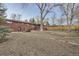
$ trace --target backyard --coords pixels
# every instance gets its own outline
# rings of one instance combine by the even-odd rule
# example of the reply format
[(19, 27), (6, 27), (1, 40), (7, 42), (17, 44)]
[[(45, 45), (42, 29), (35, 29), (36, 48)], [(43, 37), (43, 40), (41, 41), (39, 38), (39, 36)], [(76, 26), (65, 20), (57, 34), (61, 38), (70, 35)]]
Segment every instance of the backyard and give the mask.
[(10, 39), (2, 43), (0, 43), (0, 55), (7, 56), (7, 55), (10, 56), (35, 56), (33, 55), (38, 56), (47, 56), (45, 55), (50, 56), (70, 56), (74, 55), (72, 56), (77, 55), (75, 56), (79, 55), (79, 36), (78, 38), (79, 34), (79, 33), (72, 32), (70, 33), (66, 32), (54, 31), (45, 31), (39, 32), (41, 31), (37, 32), (39, 31), (35, 31), (31, 32), (14, 32), (10, 33), (8, 38)]

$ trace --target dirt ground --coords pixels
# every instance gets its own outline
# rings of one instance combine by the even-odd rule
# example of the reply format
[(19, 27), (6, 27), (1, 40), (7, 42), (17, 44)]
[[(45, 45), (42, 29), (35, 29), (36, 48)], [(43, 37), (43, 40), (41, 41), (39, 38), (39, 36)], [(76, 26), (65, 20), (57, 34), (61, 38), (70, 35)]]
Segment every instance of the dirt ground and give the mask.
[(10, 39), (8, 41), (1, 43), (0, 44), (0, 55), (3, 56), (79, 56), (79, 45), (76, 45), (68, 43), (68, 41), (63, 41), (65, 42), (61, 41), (63, 37), (64, 36), (58, 36), (56, 33), (52, 32), (25, 32), (27, 33), (19, 32), (12, 32), (14, 33), (10, 33)]

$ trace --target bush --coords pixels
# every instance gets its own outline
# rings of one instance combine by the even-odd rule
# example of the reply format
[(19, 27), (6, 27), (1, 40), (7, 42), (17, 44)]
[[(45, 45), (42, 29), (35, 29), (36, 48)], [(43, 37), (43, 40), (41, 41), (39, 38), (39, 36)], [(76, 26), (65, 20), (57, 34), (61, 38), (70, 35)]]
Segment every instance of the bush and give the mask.
[(0, 28), (0, 43), (1, 43), (7, 40), (6, 36), (8, 35), (9, 31), (7, 28)]

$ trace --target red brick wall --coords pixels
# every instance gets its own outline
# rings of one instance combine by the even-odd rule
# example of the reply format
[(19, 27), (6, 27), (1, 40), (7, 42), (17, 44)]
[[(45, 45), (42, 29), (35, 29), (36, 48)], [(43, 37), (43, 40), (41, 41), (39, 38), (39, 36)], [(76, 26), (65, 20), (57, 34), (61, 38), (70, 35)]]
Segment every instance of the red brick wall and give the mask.
[(14, 22), (10, 24), (9, 24), (11, 29), (13, 30), (11, 31), (26, 31), (26, 30), (31, 28), (31, 25), (27, 23), (28, 24), (24, 23)]
[[(16, 31), (14, 32), (19, 31), (23, 31), (21, 32), (25, 31), (28, 31), (29, 29), (32, 30), (40, 30), (40, 25), (38, 24), (34, 24), (22, 22), (16, 21), (9, 21), (9, 23), (7, 23), (7, 24), (11, 30), (12, 31)], [(44, 25), (44, 30), (46, 30), (46, 27)]]

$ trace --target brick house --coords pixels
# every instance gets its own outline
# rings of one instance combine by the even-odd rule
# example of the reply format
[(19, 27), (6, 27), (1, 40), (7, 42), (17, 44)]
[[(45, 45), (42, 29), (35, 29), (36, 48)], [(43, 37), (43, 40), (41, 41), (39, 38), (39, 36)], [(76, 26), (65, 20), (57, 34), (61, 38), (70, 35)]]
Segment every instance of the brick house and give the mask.
[(6, 25), (11, 29), (11, 31), (15, 32), (18, 31), (24, 32), (23, 31), (25, 32), (29, 30), (40, 30), (40, 24), (34, 24), (27, 22), (20, 21), (16, 20), (11, 20), (7, 19), (6, 21)]

